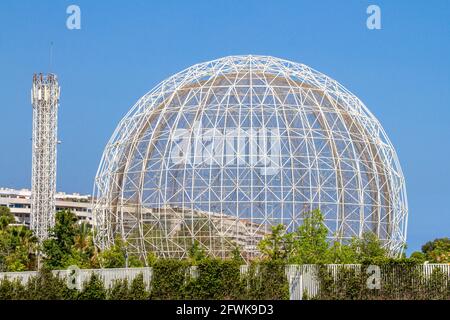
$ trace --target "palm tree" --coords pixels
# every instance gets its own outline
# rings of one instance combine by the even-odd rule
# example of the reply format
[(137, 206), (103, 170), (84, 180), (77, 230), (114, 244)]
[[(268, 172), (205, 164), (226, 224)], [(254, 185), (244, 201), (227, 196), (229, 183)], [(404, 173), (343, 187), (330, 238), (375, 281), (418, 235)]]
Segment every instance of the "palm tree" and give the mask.
[(91, 267), (95, 267), (98, 263), (97, 261), (98, 253), (94, 245), (93, 240), (93, 236), (91, 228), (87, 223), (83, 222), (78, 226), (74, 240), (74, 249), (78, 251), (83, 258), (86, 260)]
[(79, 250), (83, 252), (88, 251), (86, 250), (90, 247), (92, 240), (91, 242), (92, 237), (91, 236), (91, 229), (90, 227), (87, 223), (83, 222), (79, 225), (74, 241), (74, 247)]
[(5, 230), (8, 226), (10, 224), (14, 222), (15, 220), (14, 215), (11, 213), (9, 208), (8, 207), (0, 206), (0, 230)]
[(31, 230), (24, 226), (9, 226), (7, 232), (8, 230), (9, 236), (8, 247), (9, 251), (8, 258), (9, 264), (14, 265), (13, 269), (28, 270), (34, 269), (35, 263), (35, 254), (38, 244), (37, 239)]

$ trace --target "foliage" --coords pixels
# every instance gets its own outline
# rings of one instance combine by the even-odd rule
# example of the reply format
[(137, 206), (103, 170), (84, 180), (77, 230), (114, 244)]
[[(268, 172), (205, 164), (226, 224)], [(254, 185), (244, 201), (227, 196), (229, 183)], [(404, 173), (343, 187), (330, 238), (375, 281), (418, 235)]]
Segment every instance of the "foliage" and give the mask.
[(76, 215), (69, 211), (65, 210), (56, 213), (55, 221), (55, 225), (50, 231), (50, 238), (44, 241), (42, 248), (44, 259), (44, 265), (50, 269), (64, 269), (72, 265), (76, 265), (81, 268), (88, 268), (96, 266), (96, 251), (93, 244), (92, 237), (89, 226), (84, 223), (78, 224)]
[(206, 254), (205, 250), (202, 248), (200, 243), (198, 240), (194, 240), (194, 241), (188, 252), (189, 259), (192, 263), (194, 265), (198, 264), (200, 262), (205, 259), (207, 255)]
[(439, 299), (446, 300), (450, 299), (450, 279), (449, 274), (441, 271), (437, 268), (429, 275), (424, 274), (416, 262), (406, 259), (401, 260), (392, 260), (379, 264), (381, 277), (379, 289), (367, 286), (368, 276), (372, 273), (368, 271), (369, 264), (365, 264), (352, 267), (343, 265), (338, 267), (334, 273), (325, 266), (320, 266), (318, 278), (320, 282), (320, 286), (319, 295), (314, 299), (325, 300), (417, 300)]
[(169, 259), (159, 260), (153, 265), (153, 273), (151, 297), (152, 299), (173, 300), (177, 300), (184, 299), (184, 292), (186, 285), (186, 280), (187, 268), (189, 267), (189, 263), (183, 260)]
[(423, 262), (427, 261), (431, 263), (450, 263), (450, 239), (447, 237), (443, 238), (439, 238), (428, 242), (423, 245), (420, 252), (414, 252), (410, 257), (419, 261), (423, 261)]
[(415, 261), (419, 263), (425, 263), (427, 259), (426, 255), (422, 252), (416, 251), (411, 254), (410, 259)]
[(245, 262), (244, 258), (242, 256), (240, 249), (238, 245), (236, 245), (233, 249), (231, 253), (231, 260), (237, 263), (244, 264)]
[(293, 257), (291, 262), (299, 264), (306, 264), (327, 263), (326, 259), (328, 258), (328, 249), (329, 245), (327, 239), (328, 230), (324, 224), (324, 218), (319, 209), (317, 209), (310, 212), (304, 212), (302, 216), (303, 220), (302, 224), (298, 229), (296, 233), (295, 256)]
[[(450, 282), (447, 274), (435, 269), (432, 274), (426, 275), (417, 268), (418, 264), (426, 261), (440, 263), (449, 262), (450, 242), (448, 238), (436, 239), (425, 244), (420, 252), (413, 253), (410, 258), (390, 259), (387, 251), (374, 233), (364, 233), (361, 238), (354, 238), (346, 242), (329, 242), (323, 216), (319, 210), (303, 213), (301, 227), (288, 233), (283, 225), (273, 226), (272, 231), (257, 245), (264, 258), (251, 261), (245, 274), (240, 274), (240, 267), (244, 262), (239, 247), (235, 246), (229, 259), (215, 259), (208, 256), (204, 249), (204, 243), (193, 242), (187, 260), (160, 259), (151, 251), (146, 258), (148, 265), (153, 268), (151, 290), (147, 290), (142, 273), (131, 281), (125, 279), (115, 281), (110, 288), (105, 288), (102, 279), (94, 273), (80, 291), (68, 289), (65, 280), (49, 271), (75, 265), (84, 268), (115, 268), (144, 266), (143, 261), (134, 255), (127, 256), (127, 243), (117, 239), (111, 248), (98, 253), (93, 243), (93, 232), (87, 224), (77, 222), (76, 216), (68, 211), (57, 212), (55, 226), (51, 231), (51, 238), (43, 242), (44, 268), (25, 284), (0, 278), (0, 300), (13, 299), (108, 299), (119, 300), (168, 299), (289, 299), (289, 286), (285, 272), (285, 264), (315, 264), (320, 266), (317, 276), (320, 283), (320, 295), (314, 299), (450, 299)], [(34, 270), (36, 266), (36, 252), (38, 248), (36, 239), (27, 227), (14, 225), (14, 219), (8, 208), (0, 207), (0, 271), (15, 271)], [(383, 276), (382, 288), (374, 290), (367, 289), (367, 269), (370, 264), (380, 265)], [(323, 264), (360, 264), (357, 266), (341, 266), (333, 273)]]
[(79, 294), (77, 298), (81, 300), (105, 300), (107, 295), (107, 291), (104, 286), (104, 284), (102, 280), (99, 276), (94, 273), (93, 273), (88, 281), (83, 285), (83, 289), (82, 290)]
[(151, 295), (152, 299), (170, 299), (172, 300), (189, 299), (283, 299), (288, 297), (288, 286), (284, 271), (284, 264), (270, 261), (266, 261), (252, 266), (247, 274), (242, 276), (240, 273), (240, 263), (231, 259), (227, 260), (206, 258), (196, 265), (197, 277), (192, 278), (189, 271), (190, 265), (188, 261), (165, 259), (167, 260), (159, 260), (153, 267), (153, 275)]
[(354, 254), (354, 263), (360, 263), (374, 261), (381, 261), (388, 258), (388, 253), (386, 249), (382, 247), (381, 242), (375, 234), (371, 232), (367, 232), (362, 234), (362, 238), (354, 238), (351, 240), (350, 247)]
[(324, 218), (319, 209), (302, 213), (302, 225), (294, 232), (286, 233), (284, 225), (272, 226), (272, 232), (259, 242), (258, 247), (262, 254), (268, 259), (272, 261), (282, 261), (293, 264), (313, 264), (342, 263), (346, 264), (353, 263), (361, 263), (368, 260), (379, 261), (388, 258), (388, 253), (374, 233), (364, 233), (361, 238), (354, 237), (349, 243), (333, 242), (330, 246), (330, 242), (327, 239), (328, 231), (324, 223)]
[(338, 241), (335, 241), (329, 249), (328, 252), (328, 261), (329, 263), (338, 264), (351, 264), (356, 262), (357, 261), (355, 249)]
[(109, 300), (128, 300), (129, 298), (129, 288), (128, 279), (126, 278), (124, 279), (118, 279), (114, 281), (111, 287), (112, 288), (109, 288), (107, 292), (107, 296)]
[(122, 240), (116, 239), (115, 244), (108, 249), (105, 250), (100, 253), (98, 259), (99, 259), (99, 263), (102, 268), (121, 268), (125, 267), (126, 263), (126, 259), (125, 250)]
[(74, 257), (74, 261), (72, 261), (71, 265), (76, 265), (81, 268), (99, 268), (98, 258), (98, 254), (97, 250), (94, 245), (93, 241), (93, 237), (92, 228), (88, 223), (84, 222), (78, 224), (76, 230), (76, 234), (74, 239), (74, 243), (72, 249), (72, 257)]
[(107, 298), (111, 300), (144, 300), (149, 298), (149, 293), (144, 282), (144, 278), (142, 273), (141, 273), (133, 279), (130, 286), (128, 279), (121, 279), (115, 280), (113, 284), (107, 292)]
[(14, 223), (15, 221), (14, 215), (11, 213), (9, 208), (8, 207), (0, 206), (0, 230), (5, 230), (8, 225)]
[(35, 300), (55, 300), (67, 298), (72, 298), (76, 295), (76, 291), (68, 289), (64, 280), (52, 274), (50, 270), (43, 268), (36, 277), (32, 277), (27, 283), (26, 288), (26, 293), (25, 295), (26, 299)]
[[(131, 282), (126, 279), (116, 280), (110, 288), (106, 289), (101, 277), (94, 273), (84, 284), (81, 291), (67, 288), (66, 281), (48, 270), (43, 269), (37, 276), (32, 278), (24, 285), (18, 281), (0, 280), (0, 300), (22, 299), (43, 300), (70, 299), (93, 300), (106, 299), (121, 300), (168, 299), (236, 299), (241, 300), (252, 299), (276, 300), (289, 298), (289, 287), (283, 262), (267, 260), (251, 264), (245, 274), (240, 273), (240, 265), (233, 260), (205, 259), (197, 265), (198, 276), (193, 278), (189, 272), (190, 265), (188, 261), (174, 260), (158, 260), (154, 267), (153, 279), (150, 292), (144, 282), (143, 274), (139, 274)], [(319, 294), (312, 299), (418, 299), (450, 299), (450, 276), (437, 268), (430, 274), (425, 274), (415, 261), (404, 259), (386, 261), (379, 265), (381, 269), (381, 288), (370, 289), (367, 284), (369, 264), (355, 265), (341, 265), (333, 272), (327, 265), (318, 265), (317, 279), (320, 285)]]
[(293, 239), (294, 235), (290, 233), (285, 234), (285, 226), (281, 224), (276, 226), (272, 226), (272, 232), (261, 240), (258, 244), (258, 248), (261, 253), (265, 256), (272, 261), (284, 261), (289, 258), (293, 251)]
[(144, 300), (148, 298), (149, 298), (149, 294), (146, 289), (146, 286), (144, 280), (143, 274), (141, 273), (136, 277), (132, 280), (130, 289), (129, 296), (131, 300)]
[(23, 271), (33, 269), (35, 268), (36, 260), (37, 241), (30, 230), (24, 226), (11, 224), (15, 221), (14, 217), (10, 212), (9, 208), (5, 207), (0, 207), (0, 271)]
[(199, 299), (203, 300), (208, 299), (236, 299), (240, 297), (242, 293), (243, 283), (240, 279), (240, 264), (233, 260), (211, 259), (204, 259), (197, 267), (198, 277), (194, 279), (189, 278), (188, 283), (185, 288), (185, 298), (192, 299)]
[[(258, 247), (264, 258), (273, 261), (281, 261), (292, 264), (337, 263), (345, 264), (388, 260), (388, 252), (384, 249), (374, 233), (366, 233), (360, 238), (354, 238), (347, 242), (327, 241), (327, 229), (324, 223), (324, 218), (319, 209), (302, 213), (302, 225), (292, 232), (286, 232), (285, 226), (281, 225), (272, 227), (272, 232), (259, 242)], [(93, 244), (93, 231), (87, 223), (78, 223), (76, 216), (67, 210), (56, 213), (56, 225), (50, 232), (51, 238), (43, 242), (42, 249), (45, 267), (51, 269), (64, 269), (72, 265), (76, 265), (81, 268), (98, 268), (139, 267), (144, 266), (144, 260), (133, 255), (127, 256), (127, 243), (117, 239), (112, 247), (100, 253)], [(38, 247), (36, 239), (25, 226), (12, 225), (14, 218), (7, 207), (0, 207), (0, 271), (20, 271), (36, 269), (36, 254)], [(450, 258), (450, 238), (443, 238), (429, 242), (423, 246), (422, 252), (414, 252), (410, 258), (417, 262), (447, 263)], [(191, 264), (197, 265), (208, 258), (202, 243), (194, 241), (189, 251), (189, 260)], [(242, 263), (244, 261), (237, 245), (231, 251), (231, 258)], [(154, 252), (150, 252), (146, 258), (147, 265), (151, 266), (155, 264), (158, 259)]]
[(149, 267), (150, 265), (150, 267), (154, 265), (158, 260), (158, 259), (157, 255), (153, 252), (150, 251), (147, 255), (147, 262)]
[(289, 298), (289, 287), (285, 272), (285, 266), (283, 262), (268, 260), (257, 264), (251, 264), (247, 274), (244, 278), (247, 284), (244, 299), (271, 300), (280, 300)]
[[(0, 282), (0, 300), (7, 299), (3, 294), (9, 295), (10, 299), (21, 300), (19, 299), (38, 300), (72, 299), (76, 297), (77, 292), (68, 288), (64, 279), (52, 274), (51, 271), (44, 268), (36, 276), (29, 278), (27, 283), (24, 285), (20, 283), (18, 279), (12, 281), (5, 279)], [(9, 294), (5, 293), (8, 291), (9, 286)]]
[(59, 211), (55, 217), (55, 226), (50, 231), (50, 238), (43, 242), (43, 252), (45, 256), (45, 261), (44, 259), (45, 266), (51, 269), (65, 268), (71, 265), (66, 262), (71, 258), (72, 248), (76, 234), (76, 226), (77, 218), (74, 213), (67, 211)]
[(21, 300), (25, 298), (24, 291), (25, 293), (25, 286), (21, 284), (21, 282), (17, 279), (13, 281), (6, 279), (8, 278), (3, 278), (5, 279), (0, 280), (0, 301), (3, 300)]
[(133, 255), (127, 255), (126, 244), (119, 237), (115, 241), (114, 245), (98, 254), (98, 261), (99, 265), (103, 268), (123, 268), (127, 267), (127, 262), (129, 267), (143, 267), (144, 263), (137, 257)]

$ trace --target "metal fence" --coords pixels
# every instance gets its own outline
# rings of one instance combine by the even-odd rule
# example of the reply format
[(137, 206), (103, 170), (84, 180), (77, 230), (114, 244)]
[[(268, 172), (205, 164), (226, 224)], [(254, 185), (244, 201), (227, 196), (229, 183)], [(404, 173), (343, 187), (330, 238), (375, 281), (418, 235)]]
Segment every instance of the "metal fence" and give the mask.
[[(78, 269), (58, 270), (51, 271), (52, 273), (66, 280), (75, 288), (79, 290), (82, 289), (83, 285), (89, 280), (92, 274), (98, 275), (103, 281), (106, 288), (110, 288), (114, 283), (115, 280), (127, 279), (130, 283), (137, 275), (142, 274), (147, 290), (150, 290), (152, 275), (152, 268), (148, 267), (142, 268), (125, 268), (103, 269)], [(28, 271), (24, 272), (8, 272), (0, 273), (0, 280), (5, 278), (11, 280), (19, 280), (22, 284), (26, 284), (29, 279), (38, 275), (38, 271)]]
[[(305, 298), (304, 295), (306, 294), (308, 298), (313, 298), (319, 294), (320, 286), (318, 275), (319, 270), (318, 265), (286, 265), (286, 274), (289, 284), (290, 300), (301, 300)], [(448, 274), (450, 278), (450, 264), (425, 264), (416, 266), (416, 267), (420, 273), (421, 271), (427, 280), (437, 268), (442, 272)], [(355, 272), (361, 271), (361, 265), (357, 264), (348, 264), (344, 265), (334, 264), (325, 265), (335, 280), (337, 278), (338, 272), (341, 268), (346, 268), (357, 271)], [(396, 278), (398, 282), (402, 281), (402, 275), (405, 271), (400, 265), (395, 269), (390, 269), (397, 274)], [(385, 284), (393, 279), (388, 279), (388, 275), (382, 272), (380, 282)]]
[[(92, 274), (98, 275), (104, 282), (106, 288), (110, 288), (116, 279), (127, 279), (130, 283), (139, 273), (143, 275), (144, 282), (148, 290), (150, 291), (153, 272), (150, 266), (145, 268), (127, 268), (105, 269), (81, 269), (57, 270), (53, 271), (54, 274), (71, 282), (74, 288), (82, 289), (84, 283), (88, 281)], [(305, 294), (310, 298), (316, 297), (320, 289), (320, 282), (318, 277), (319, 265), (286, 265), (285, 273), (289, 284), (290, 300), (303, 300)], [(26, 272), (8, 272), (0, 273), (0, 280), (6, 278), (10, 280), (19, 280), (22, 284), (26, 284), (31, 277), (37, 276), (38, 272), (34, 271)], [(428, 279), (436, 268), (450, 276), (450, 264), (424, 264), (416, 266)], [(361, 271), (361, 265), (353, 264), (341, 265), (335, 264), (325, 265), (330, 273), (336, 278), (337, 273), (340, 268), (348, 268), (357, 271)], [(193, 278), (197, 278), (199, 273), (196, 267), (191, 267), (187, 273)], [(245, 275), (249, 269), (247, 265), (242, 265), (240, 269), (241, 275)], [(403, 270), (400, 268), (398, 271), (399, 275)], [(398, 280), (402, 281), (400, 275)]]

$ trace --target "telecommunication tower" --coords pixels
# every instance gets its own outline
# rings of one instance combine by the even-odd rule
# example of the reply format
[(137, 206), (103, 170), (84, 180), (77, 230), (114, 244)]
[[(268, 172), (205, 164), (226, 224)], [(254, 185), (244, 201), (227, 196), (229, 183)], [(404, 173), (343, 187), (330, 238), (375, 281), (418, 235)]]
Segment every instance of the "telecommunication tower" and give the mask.
[(60, 93), (60, 89), (56, 75), (50, 73), (46, 75), (41, 74), (34, 74), (31, 92), (31, 99), (33, 110), (32, 149), (32, 181), (30, 226), (40, 243), (48, 237), (49, 229), (54, 226), (55, 220), (56, 167), (57, 149), (57, 115)]

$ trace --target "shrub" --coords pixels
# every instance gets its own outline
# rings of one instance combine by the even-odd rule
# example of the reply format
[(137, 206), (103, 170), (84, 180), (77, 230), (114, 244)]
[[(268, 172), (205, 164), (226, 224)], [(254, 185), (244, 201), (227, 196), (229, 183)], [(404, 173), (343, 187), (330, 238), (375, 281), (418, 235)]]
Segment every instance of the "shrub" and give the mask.
[(47, 269), (42, 269), (36, 277), (30, 278), (26, 285), (25, 290), (25, 295), (26, 299), (33, 300), (59, 300), (73, 297), (69, 294), (69, 290), (66, 285), (65, 281), (57, 276), (53, 275), (51, 271)]
[(231, 260), (208, 259), (201, 262), (197, 267), (198, 275), (198, 279), (190, 279), (189, 285), (186, 288), (186, 297), (192, 299), (237, 299), (241, 297), (243, 288), (240, 278), (240, 265), (238, 262)]
[(0, 281), (0, 300), (20, 300), (25, 298), (25, 287), (21, 284), (19, 280), (15, 280), (13, 281), (9, 280), (5, 277), (4, 279)]
[(320, 267), (319, 276), (320, 286), (319, 295), (314, 299), (331, 300), (341, 299), (346, 300), (359, 299), (370, 300), (404, 300), (441, 299), (446, 300), (450, 299), (450, 280), (448, 274), (443, 272), (437, 268), (428, 276), (424, 275), (422, 268), (417, 264), (410, 260), (390, 260), (379, 264), (381, 276), (379, 289), (370, 289), (367, 285), (367, 270), (368, 264), (363, 264), (360, 268), (352, 269), (345, 266), (340, 266), (336, 271), (335, 275), (325, 266)]
[(247, 285), (246, 293), (244, 299), (270, 300), (278, 300), (289, 299), (289, 286), (285, 272), (285, 265), (280, 262), (268, 260), (260, 263), (251, 265), (247, 274), (244, 279), (246, 279)]
[(104, 284), (102, 280), (97, 274), (93, 273), (90, 278), (84, 285), (82, 290), (78, 296), (78, 299), (83, 300), (102, 300), (106, 299), (106, 296), (107, 292), (104, 286)]
[(184, 299), (185, 295), (186, 279), (189, 266), (189, 262), (185, 261), (172, 259), (168, 259), (164, 260), (157, 260), (153, 266), (153, 275), (151, 295), (151, 299), (174, 300)]
[[(108, 290), (104, 288), (104, 283), (100, 276), (94, 273), (84, 285), (81, 292), (67, 287), (66, 280), (48, 270), (42, 270), (24, 285), (18, 280), (9, 280), (5, 278), (0, 280), (0, 300), (22, 299), (41, 300), (73, 299), (94, 300), (110, 299), (115, 300), (172, 299), (234, 299), (243, 300), (247, 299), (270, 300), (289, 299), (289, 287), (285, 271), (285, 265), (279, 261), (265, 260), (250, 265), (246, 274), (240, 274), (240, 262), (233, 260), (225, 260), (205, 258), (196, 265), (198, 277), (191, 277), (189, 270), (191, 261), (169, 260), (158, 259), (154, 264), (153, 275), (150, 293), (147, 289), (142, 272), (131, 281), (126, 279), (116, 280)], [(309, 296), (310, 292), (304, 290), (303, 298), (327, 300), (374, 299), (382, 300), (403, 299), (450, 299), (450, 279), (448, 273), (436, 268), (429, 274), (423, 273), (423, 267), (410, 260), (393, 260), (381, 259), (377, 265), (380, 267), (380, 288), (371, 289), (367, 286), (369, 262), (355, 267), (340, 265), (333, 270), (328, 265), (318, 265), (316, 276), (320, 286), (318, 296)]]
[(149, 294), (146, 289), (146, 285), (144, 281), (144, 278), (142, 273), (139, 274), (139, 275), (134, 278), (131, 284), (131, 286), (129, 290), (129, 298), (133, 300), (145, 300), (149, 298)]
[(109, 300), (128, 300), (129, 298), (129, 291), (128, 280), (126, 279), (119, 279), (114, 281), (113, 285), (111, 287), (108, 291), (107, 296)]

